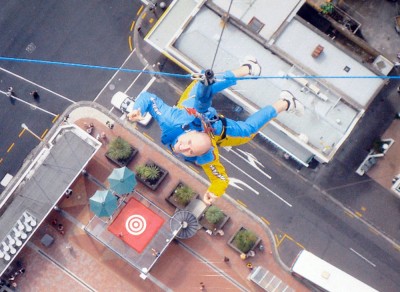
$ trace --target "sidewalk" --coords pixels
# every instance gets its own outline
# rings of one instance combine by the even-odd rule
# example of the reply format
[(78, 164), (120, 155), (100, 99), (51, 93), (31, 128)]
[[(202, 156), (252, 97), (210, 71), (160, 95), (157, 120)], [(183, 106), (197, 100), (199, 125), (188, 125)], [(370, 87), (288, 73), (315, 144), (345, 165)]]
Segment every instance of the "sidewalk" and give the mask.
[[(232, 218), (224, 228), (225, 236), (210, 236), (203, 230), (199, 230), (195, 236), (186, 240), (174, 241), (161, 256), (150, 272), (152, 279), (143, 280), (139, 278), (139, 272), (110, 250), (85, 233), (82, 229), (93, 215), (89, 209), (88, 200), (98, 188), (94, 183), (80, 175), (72, 185), (73, 195), (69, 198), (63, 198), (59, 205), (63, 212), (53, 211), (47, 219), (47, 224), (42, 225), (29, 244), (23, 251), (20, 257), (26, 267), (26, 272), (18, 281), (18, 288), (22, 291), (147, 291), (161, 291), (170, 289), (174, 291), (191, 291), (200, 289), (200, 282), (204, 283), (206, 291), (218, 291), (222, 289), (232, 291), (262, 291), (255, 284), (246, 279), (251, 271), (245, 266), (250, 260), (254, 267), (263, 266), (274, 274), (290, 287), (298, 291), (308, 291), (277, 263), (274, 246), (269, 237), (267, 227), (262, 221), (254, 218), (243, 209), (227, 197), (218, 200), (215, 204)], [(151, 192), (138, 182), (137, 190), (171, 215), (176, 211), (164, 199), (173, 189), (179, 181), (190, 182), (191, 187), (201, 195), (206, 189), (206, 184), (201, 176), (138, 132), (129, 124), (128, 129), (114, 120), (114, 127), (111, 131), (104, 122), (113, 120), (105, 113), (93, 108), (78, 107), (71, 112), (69, 121), (83, 128), (85, 123), (94, 123), (95, 127), (94, 136), (101, 132), (106, 132), (107, 139), (100, 150), (87, 167), (87, 171), (106, 185), (107, 177), (115, 166), (110, 163), (104, 155), (108, 141), (117, 136), (127, 139), (134, 147), (139, 149), (139, 153), (128, 167), (134, 171), (135, 165), (151, 159), (169, 170), (169, 175), (157, 192)], [(244, 261), (240, 259), (239, 255), (226, 244), (228, 240), (240, 227), (244, 226), (256, 232), (262, 239), (265, 250), (261, 253), (257, 248), (255, 257)], [(46, 232), (55, 237), (55, 243), (49, 247), (41, 246), (40, 239)], [(54, 218), (63, 224), (66, 231), (62, 236), (51, 223)], [(227, 263), (223, 262), (225, 256), (231, 260)]]

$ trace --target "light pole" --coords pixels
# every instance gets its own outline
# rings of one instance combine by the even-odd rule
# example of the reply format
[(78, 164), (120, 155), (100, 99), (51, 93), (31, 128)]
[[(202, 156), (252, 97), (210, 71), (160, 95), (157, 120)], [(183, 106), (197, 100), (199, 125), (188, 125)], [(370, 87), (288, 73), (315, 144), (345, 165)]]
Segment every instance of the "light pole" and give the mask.
[(42, 142), (44, 140), (41, 138), (28, 128), (26, 124), (22, 123), (21, 126), (22, 128), (26, 130), (39, 140)]

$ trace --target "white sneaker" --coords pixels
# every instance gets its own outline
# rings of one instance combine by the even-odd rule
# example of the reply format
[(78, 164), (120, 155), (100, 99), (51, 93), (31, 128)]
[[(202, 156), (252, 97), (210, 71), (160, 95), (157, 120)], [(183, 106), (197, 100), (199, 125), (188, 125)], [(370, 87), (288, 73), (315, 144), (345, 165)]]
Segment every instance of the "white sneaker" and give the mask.
[(248, 66), (250, 70), (249, 75), (254, 76), (260, 76), (261, 72), (261, 67), (258, 63), (255, 57), (251, 56), (246, 56), (244, 60), (241, 64), (241, 66)]
[(293, 113), (298, 116), (303, 116), (304, 114), (304, 106), (299, 100), (294, 97), (292, 93), (286, 90), (283, 90), (280, 94), (280, 98), (288, 102), (288, 108), (285, 110), (289, 113)]

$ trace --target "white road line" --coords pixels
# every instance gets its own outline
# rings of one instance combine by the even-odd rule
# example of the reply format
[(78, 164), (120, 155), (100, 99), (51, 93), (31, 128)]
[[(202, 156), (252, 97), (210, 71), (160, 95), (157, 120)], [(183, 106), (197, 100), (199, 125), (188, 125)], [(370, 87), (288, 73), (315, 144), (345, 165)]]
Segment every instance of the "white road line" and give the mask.
[(233, 149), (229, 151), (235, 154), (239, 157), (246, 161), (248, 163), (255, 168), (261, 173), (268, 178), (271, 179), (271, 176), (266, 173), (261, 169), (259, 167), (257, 164), (257, 163), (263, 167), (264, 167), (253, 155), (253, 154), (246, 152), (240, 149), (237, 150), (248, 157), (246, 158), (244, 157), (239, 154), (234, 150)]
[[(56, 115), (58, 114), (55, 114), (42, 108), (35, 105), (31, 103), (25, 101), (13, 95), (11, 95), (13, 96), (9, 98), (12, 98), (30, 106), (36, 108), (34, 109), (38, 109), (48, 114), (53, 116), (54, 117), (58, 116)], [(7, 95), (7, 93), (0, 90), (0, 93), (4, 93), (2, 94)]]
[(231, 162), (227, 159), (220, 155), (220, 158), (224, 159), (226, 161), (238, 170), (244, 174), (258, 184), (268, 191), (277, 198), (283, 202), (290, 207), (292, 207), (292, 204), (291, 204), (277, 194), (267, 187), (252, 177), (252, 176), (245, 172), (236, 165)]
[(122, 68), (135, 52), (136, 51), (136, 47), (128, 56), (123, 63), (119, 68), (109, 80), (101, 90), (98, 94), (93, 101), (96, 101), (105, 89), (111, 82), (120, 71), (121, 67)]
[[(127, 93), (127, 92), (134, 84), (137, 80), (143, 73), (144, 72), (140, 72), (138, 75), (129, 86), (124, 92)], [(143, 71), (147, 69), (148, 65), (147, 65), (141, 70)]]
[(351, 248), (349, 249), (361, 258), (371, 265), (371, 266), (376, 267), (376, 265), (372, 262), (370, 261), (359, 253), (354, 250), (354, 249)]
[(57, 96), (72, 103), (76, 103), (76, 102), (64, 96), (49, 89), (31, 81), (23, 77), (16, 74), (1, 67), (0, 66), (0, 70), (5, 72), (11, 75), (27, 82), (34, 85), (39, 88), (40, 88)]

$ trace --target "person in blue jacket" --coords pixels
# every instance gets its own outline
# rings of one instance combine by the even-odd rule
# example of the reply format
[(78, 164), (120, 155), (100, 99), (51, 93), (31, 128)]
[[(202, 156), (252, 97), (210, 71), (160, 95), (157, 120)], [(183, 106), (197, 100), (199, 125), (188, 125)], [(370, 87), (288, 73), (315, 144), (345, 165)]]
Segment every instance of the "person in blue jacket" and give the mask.
[(196, 83), (188, 89), (176, 106), (172, 107), (166, 104), (157, 95), (147, 92), (142, 92), (135, 101), (134, 109), (127, 116), (130, 121), (138, 121), (142, 119), (145, 113), (149, 112), (158, 123), (161, 129), (161, 142), (170, 148), (173, 153), (201, 166), (211, 183), (203, 198), (204, 203), (210, 204), (217, 198), (224, 194), (229, 182), (224, 166), (220, 163), (218, 147), (241, 145), (250, 141), (267, 123), (281, 112), (285, 111), (302, 115), (304, 111), (303, 105), (288, 91), (282, 91), (278, 101), (261, 109), (250, 116), (244, 121), (235, 121), (217, 114), (216, 110), (211, 106), (212, 98), (217, 92), (236, 84), (236, 78), (248, 75), (256, 76), (260, 74), (261, 68), (254, 58), (248, 57), (241, 67), (235, 70), (223, 72), (222, 80), (214, 82), (209, 80)]

